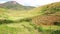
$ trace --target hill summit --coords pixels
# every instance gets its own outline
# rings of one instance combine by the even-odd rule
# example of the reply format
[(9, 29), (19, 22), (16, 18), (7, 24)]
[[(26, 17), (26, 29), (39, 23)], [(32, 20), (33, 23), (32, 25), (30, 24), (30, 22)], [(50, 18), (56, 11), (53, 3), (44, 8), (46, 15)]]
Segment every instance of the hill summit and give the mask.
[(8, 1), (8, 2), (1, 4), (0, 3), (0, 8), (10, 9), (17, 10), (29, 10), (34, 8), (36, 7), (28, 6), (24, 6), (20, 4), (15, 1)]

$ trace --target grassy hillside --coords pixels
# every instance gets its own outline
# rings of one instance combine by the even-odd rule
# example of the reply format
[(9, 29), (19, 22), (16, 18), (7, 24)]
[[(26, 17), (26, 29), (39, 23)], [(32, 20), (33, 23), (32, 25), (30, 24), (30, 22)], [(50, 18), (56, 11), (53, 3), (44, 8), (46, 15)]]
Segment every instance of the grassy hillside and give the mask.
[[(41, 7), (38, 7), (34, 9), (33, 10), (25, 11), (24, 9), (23, 11), (19, 11), (19, 10), (10, 10), (10, 9), (0, 8), (0, 34), (60, 34), (60, 25), (58, 25), (58, 24), (60, 24), (60, 9), (59, 9), (60, 4), (59, 4), (60, 2), (57, 2), (57, 3), (52, 3), (53, 4), (46, 5)], [(48, 23), (50, 22), (51, 23), (52, 21), (56, 21), (56, 20), (58, 21), (57, 25), (49, 25)], [(46, 22), (49, 26), (46, 25)], [(38, 25), (36, 25), (38, 23)], [(42, 23), (42, 25), (40, 25)], [(44, 23), (45, 25), (43, 25)], [(41, 20), (41, 23), (40, 20)], [(47, 21), (44, 20), (47, 20)], [(53, 17), (53, 18), (52, 18)], [(50, 18), (51, 18), (51, 19)], [(48, 21), (48, 22), (47, 22)], [(51, 22), (50, 21), (51, 21)], [(42, 23), (43, 22), (43, 23)], [(54, 24), (54, 23), (53, 24)]]
[[(55, 29), (56, 30), (55, 27), (59, 30), (60, 30), (59, 27), (60, 27), (60, 2), (56, 2), (56, 3), (49, 4), (44, 6), (42, 6), (34, 9), (35, 9), (31, 10), (39, 14), (38, 15), (34, 17), (33, 18), (32, 21), (35, 25), (37, 25), (37, 26), (42, 26), (44, 30), (44, 26), (46, 28), (50, 26), (50, 31), (52, 27), (53, 27), (53, 29), (52, 30)], [(60, 34), (60, 33), (56, 33), (56, 34)], [(56, 27), (56, 26), (59, 26), (59, 27)], [(58, 32), (57, 30), (56, 32)], [(54, 26), (54, 27), (53, 26)], [(54, 34), (54, 33), (53, 33)]]
[[(38, 7), (38, 8), (36, 8), (37, 10), (36, 12), (39, 12), (41, 15), (39, 15), (34, 18), (33, 18), (33, 22), (37, 24), (41, 24), (41, 23), (44, 24), (45, 23), (45, 25), (48, 23), (48, 24), (51, 24), (55, 22), (58, 22), (60, 24), (60, 4), (59, 4), (60, 2), (52, 3), (53, 4), (45, 5), (46, 6)], [(35, 8), (34, 11), (35, 11)], [(35, 22), (34, 21), (35, 21)], [(46, 22), (46, 23), (45, 22)]]
[[(37, 34), (38, 33), (39, 34), (38, 29), (37, 31), (34, 27), (36, 26), (31, 22), (31, 17), (36, 16), (34, 14), (29, 11), (17, 11), (19, 10), (15, 11), (17, 10), (12, 10), (1, 8), (0, 9), (0, 34)], [(14, 12), (11, 12), (12, 11)], [(26, 24), (27, 24), (27, 25), (26, 26)]]

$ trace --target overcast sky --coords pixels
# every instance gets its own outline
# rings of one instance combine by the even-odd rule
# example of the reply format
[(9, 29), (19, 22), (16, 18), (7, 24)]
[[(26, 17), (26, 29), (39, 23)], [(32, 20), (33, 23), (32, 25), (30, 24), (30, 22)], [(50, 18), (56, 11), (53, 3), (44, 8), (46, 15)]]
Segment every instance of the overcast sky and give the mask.
[(60, 0), (0, 0), (0, 3), (3, 3), (7, 1), (15, 1), (23, 5), (32, 6), (39, 6), (48, 4), (56, 2), (60, 2)]

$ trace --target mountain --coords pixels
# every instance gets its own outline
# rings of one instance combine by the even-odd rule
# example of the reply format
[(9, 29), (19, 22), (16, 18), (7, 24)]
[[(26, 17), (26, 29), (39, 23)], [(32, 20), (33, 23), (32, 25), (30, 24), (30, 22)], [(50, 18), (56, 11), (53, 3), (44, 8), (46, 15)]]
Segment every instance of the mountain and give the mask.
[(36, 16), (32, 19), (33, 23), (35, 23), (37, 25), (58, 25), (59, 24), (60, 26), (60, 2), (57, 2), (50, 4), (39, 7), (32, 10), (32, 11), (36, 11), (35, 12), (40, 14)]
[(1, 4), (0, 3), (0, 8), (3, 8), (16, 10), (29, 10), (34, 8), (36, 7), (28, 6), (24, 6), (20, 4), (15, 1), (8, 1), (8, 2)]

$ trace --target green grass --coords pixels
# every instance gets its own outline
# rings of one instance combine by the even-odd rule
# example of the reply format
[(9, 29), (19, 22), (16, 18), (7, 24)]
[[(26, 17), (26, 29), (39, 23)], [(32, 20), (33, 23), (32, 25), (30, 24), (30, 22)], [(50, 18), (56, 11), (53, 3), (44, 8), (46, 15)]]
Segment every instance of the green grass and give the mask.
[[(35, 12), (30, 11), (32, 10), (28, 11), (24, 11), (12, 10), (1, 8), (0, 9), (0, 18), (4, 18), (12, 20), (21, 19), (28, 18), (29, 17), (30, 18), (35, 16), (40, 15), (40, 13), (35, 11)], [(12, 11), (12, 12), (11, 13), (11, 11)]]
[[(2, 23), (2, 24), (0, 24), (0, 34), (37, 34), (38, 33), (39, 34), (39, 32), (37, 30), (35, 30), (34, 26), (31, 25), (31, 17), (36, 16), (34, 15), (35, 13), (34, 14), (30, 12), (26, 12), (26, 11), (15, 11), (15, 10), (8, 10), (8, 9), (3, 9), (3, 8), (0, 8), (0, 11), (1, 12), (0, 15), (2, 15), (0, 16), (1, 19), (4, 19), (2, 21), (0, 20), (0, 23)], [(11, 21), (13, 21), (12, 23)], [(10, 20), (12, 20), (10, 21)], [(11, 12), (12, 11), (12, 12)], [(29, 17), (29, 18), (28, 17)], [(7, 20), (6, 20), (7, 19)], [(13, 22), (14, 22), (14, 23)], [(4, 23), (5, 23), (5, 24)]]
[[(11, 15), (11, 16), (7, 16), (8, 17), (2, 16), (3, 18), (10, 19), (10, 20), (13, 20), (16, 21), (17, 18), (17, 22), (16, 23), (11, 22), (11, 23), (8, 23), (8, 24), (2, 24), (2, 25), (0, 25), (0, 34), (42, 34), (43, 33), (43, 34), (51, 33), (51, 29), (54, 31), (54, 30), (57, 30), (57, 27), (59, 29), (60, 26), (53, 26), (50, 28), (50, 26), (47, 26), (45, 27), (45, 26), (40, 27), (39, 28), (36, 26), (32, 24), (31, 23), (28, 18), (28, 20), (24, 19), (28, 17), (30, 18), (37, 15), (40, 15), (38, 13), (31, 13), (29, 12), (26, 14), (25, 12), (18, 13), (20, 14), (20, 16), (17, 15), (14, 17), (14, 15)], [(22, 19), (22, 22), (18, 20), (21, 20)], [(15, 14), (15, 13), (11, 13), (11, 14)], [(8, 15), (9, 13), (6, 13)], [(24, 13), (24, 15), (22, 15)], [(54, 29), (55, 27), (56, 29)], [(30, 15), (28, 16), (28, 15)], [(31, 15), (33, 15), (31, 16)], [(21, 16), (21, 17), (20, 17)]]
[(50, 33), (52, 34), (60, 34), (60, 30), (56, 30), (52, 32)]
[[(0, 8), (0, 23), (2, 23), (2, 24), (0, 24), (0, 34), (50, 34), (50, 33), (52, 34), (55, 33), (56, 30), (60, 30), (60, 26), (54, 26), (53, 24), (52, 26), (38, 26), (32, 23), (31, 21), (33, 17), (38, 16), (39, 15), (45, 14), (46, 16), (48, 14), (50, 15), (50, 12), (49, 12), (46, 14), (45, 11), (48, 11), (49, 8), (49, 11), (51, 11), (53, 14), (60, 15), (60, 12), (59, 13), (60, 9), (57, 9), (57, 8), (50, 8), (50, 7), (47, 9), (47, 7), (44, 6), (44, 7), (41, 8), (40, 7), (29, 11), (18, 11), (18, 10), (9, 10), (9, 9)], [(52, 7), (52, 6), (51, 6)], [(52, 9), (53, 9), (53, 10)], [(56, 9), (56, 10), (55, 9)], [(52, 10), (52, 11), (51, 10)], [(52, 11), (53, 11), (53, 12)], [(58, 11), (58, 12), (57, 12)], [(55, 12), (56, 12), (56, 13)], [(5, 23), (5, 24), (4, 24)], [(60, 31), (59, 31), (60, 32)], [(57, 33), (57, 32), (56, 32)], [(60, 33), (59, 34), (60, 34)]]
[(38, 34), (36, 33), (40, 34), (39, 33), (37, 30), (36, 31), (32, 25), (31, 26), (29, 22), (20, 22), (22, 23), (17, 23), (5, 24), (0, 25), (0, 33), (3, 34)]
[(60, 30), (60, 26), (36, 26), (32, 23), (31, 22), (27, 22), (23, 21), (25, 22), (16, 23), (4, 24), (0, 25), (0, 33), (3, 34), (38, 34), (42, 33), (45, 34), (50, 33), (56, 30)]

